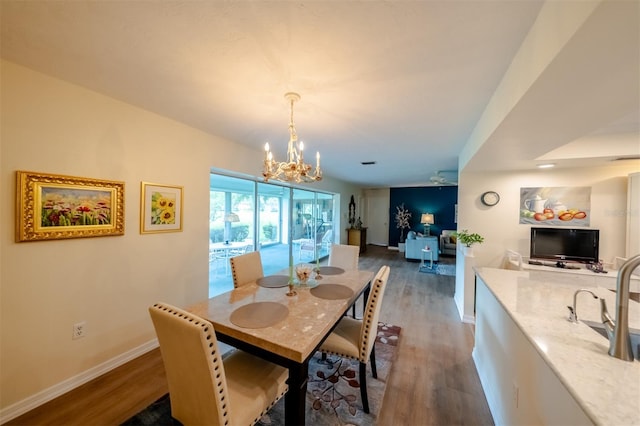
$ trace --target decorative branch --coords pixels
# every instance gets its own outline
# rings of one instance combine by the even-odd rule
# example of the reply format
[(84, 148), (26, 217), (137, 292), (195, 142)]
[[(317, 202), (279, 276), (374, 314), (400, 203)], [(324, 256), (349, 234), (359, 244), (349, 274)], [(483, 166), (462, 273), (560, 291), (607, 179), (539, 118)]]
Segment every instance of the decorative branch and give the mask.
[(404, 242), (404, 230), (410, 227), (410, 220), (412, 215), (410, 211), (404, 207), (404, 202), (402, 204), (396, 207), (397, 212), (396, 213), (395, 218), (397, 226), (400, 230), (400, 243)]

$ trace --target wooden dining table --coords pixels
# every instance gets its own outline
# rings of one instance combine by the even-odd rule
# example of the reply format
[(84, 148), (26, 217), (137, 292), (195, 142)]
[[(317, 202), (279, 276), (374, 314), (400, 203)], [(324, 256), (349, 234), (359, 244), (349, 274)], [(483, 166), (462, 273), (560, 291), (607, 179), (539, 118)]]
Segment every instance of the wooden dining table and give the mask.
[[(367, 297), (374, 272), (360, 270), (343, 272), (333, 275), (324, 275), (313, 288), (295, 287), (296, 296), (287, 296), (288, 287), (265, 287), (256, 282), (245, 285), (188, 307), (186, 310), (208, 320), (213, 324), (217, 337), (220, 341), (287, 368), (289, 372), (288, 391), (285, 397), (285, 425), (304, 425), (305, 421), (308, 363), (320, 346), (342, 317), (362, 294)], [(269, 318), (269, 311), (263, 322), (243, 326), (239, 326), (238, 314), (257, 312), (267, 307), (276, 307), (278, 318)], [(330, 291), (318, 291), (332, 289), (340, 290), (333, 299)], [(288, 280), (287, 272), (283, 271), (279, 279)]]

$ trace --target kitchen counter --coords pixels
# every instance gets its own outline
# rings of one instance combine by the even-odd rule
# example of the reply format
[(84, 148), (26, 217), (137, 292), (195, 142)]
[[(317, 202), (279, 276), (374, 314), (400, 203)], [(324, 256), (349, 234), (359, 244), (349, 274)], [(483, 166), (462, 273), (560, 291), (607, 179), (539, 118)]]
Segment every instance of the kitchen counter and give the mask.
[[(580, 288), (585, 288), (580, 280), (572, 280), (568, 274), (557, 274), (487, 268), (477, 268), (476, 343), (474, 358), (488, 401), (497, 424), (534, 423), (554, 424), (581, 422), (582, 414), (592, 424), (615, 425), (640, 424), (640, 361), (626, 362), (608, 355), (608, 341), (582, 321), (600, 322), (600, 302), (584, 292), (578, 295), (577, 306), (578, 323), (569, 322), (567, 305), (573, 304), (573, 293)], [(588, 289), (606, 299), (610, 314), (615, 318), (615, 293), (603, 287), (595, 286)], [(640, 330), (640, 304), (630, 299), (629, 308), (630, 328)]]

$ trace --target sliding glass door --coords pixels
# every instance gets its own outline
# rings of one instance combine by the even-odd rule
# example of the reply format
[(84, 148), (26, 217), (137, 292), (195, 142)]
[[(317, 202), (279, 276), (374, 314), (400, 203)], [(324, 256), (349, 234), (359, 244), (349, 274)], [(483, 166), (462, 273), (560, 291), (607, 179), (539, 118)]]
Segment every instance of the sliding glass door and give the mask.
[(294, 263), (308, 262), (314, 263), (328, 255), (330, 245), (334, 242), (333, 227), (333, 215), (334, 195), (270, 183), (233, 177), (212, 173), (210, 180), (210, 219), (209, 294), (211, 296), (233, 289), (229, 260), (230, 257), (247, 251), (260, 250), (265, 276), (287, 268), (291, 254)]

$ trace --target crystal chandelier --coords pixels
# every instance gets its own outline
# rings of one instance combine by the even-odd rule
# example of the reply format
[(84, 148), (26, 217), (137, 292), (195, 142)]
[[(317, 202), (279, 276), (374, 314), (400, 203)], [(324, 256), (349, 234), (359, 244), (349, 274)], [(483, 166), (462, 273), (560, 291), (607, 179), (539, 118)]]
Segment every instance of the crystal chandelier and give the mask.
[(320, 155), (318, 151), (316, 154), (316, 163), (315, 170), (311, 173), (312, 165), (304, 163), (303, 153), (304, 147), (303, 141), (298, 141), (298, 139), (293, 119), (293, 106), (296, 101), (300, 100), (300, 95), (296, 93), (290, 92), (285, 94), (285, 98), (290, 102), (290, 117), (289, 130), (290, 138), (288, 143), (287, 158), (287, 162), (278, 162), (274, 160), (273, 155), (270, 150), (269, 143), (265, 143), (265, 155), (263, 175), (265, 182), (271, 179), (287, 182), (313, 182), (322, 180), (322, 172), (320, 168)]

